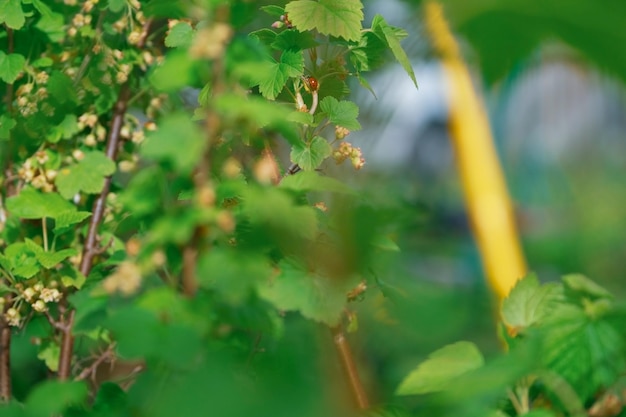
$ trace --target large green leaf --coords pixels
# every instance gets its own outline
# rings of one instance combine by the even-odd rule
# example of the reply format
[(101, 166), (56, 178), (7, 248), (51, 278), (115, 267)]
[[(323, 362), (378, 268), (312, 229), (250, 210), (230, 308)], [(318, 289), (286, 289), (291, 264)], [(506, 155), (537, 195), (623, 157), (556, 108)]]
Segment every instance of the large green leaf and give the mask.
[(461, 375), (473, 370), (481, 367), (484, 363), (484, 358), (476, 346), (470, 342), (461, 341), (444, 347), (430, 354), (427, 360), (423, 362), (414, 370), (406, 376), (396, 391), (396, 395), (411, 395), (431, 393), (443, 390), (454, 380)]
[(0, 140), (4, 140), (9, 139), (10, 135), (10, 131), (16, 126), (17, 122), (13, 119), (7, 115), (3, 114), (4, 115), (0, 115)]
[(193, 37), (194, 31), (190, 24), (186, 22), (179, 22), (170, 29), (164, 41), (166, 46), (171, 48), (178, 47), (186, 47), (190, 45)]
[(25, 187), (17, 196), (11, 197), (6, 201), (7, 209), (11, 214), (21, 218), (28, 219), (51, 218), (56, 219), (63, 215), (69, 211), (76, 211), (76, 208), (57, 193), (43, 193), (31, 187)]
[(342, 38), (355, 41), (359, 39), (362, 26), (363, 14), (362, 10), (363, 6), (361, 0), (321, 0), (317, 1), (309, 0), (292, 1), (285, 6), (285, 11), (293, 25), (300, 31), (316, 30), (323, 34)]
[(84, 158), (75, 164), (60, 170), (55, 180), (55, 184), (63, 197), (70, 198), (81, 191), (90, 194), (96, 194), (101, 192), (104, 186), (105, 177), (113, 174), (116, 168), (115, 163), (108, 158), (105, 154), (99, 151), (92, 151), (84, 154)]
[(11, 85), (17, 78), (22, 71), (26, 62), (24, 56), (17, 54), (6, 54), (2, 51), (0, 51), (0, 79)]
[(354, 283), (345, 280), (339, 281), (320, 275), (316, 271), (303, 267), (292, 261), (282, 261), (279, 266), (280, 274), (271, 280), (259, 286), (260, 295), (281, 310), (294, 311), (299, 311), (303, 316), (332, 326), (338, 324), (346, 302), (346, 294)]
[(25, 15), (22, 9), (20, 0), (0, 0), (0, 24), (5, 23), (9, 28), (14, 29), (20, 29), (24, 25), (25, 21)]
[(351, 194), (355, 194), (355, 191), (350, 188), (343, 183), (333, 178), (329, 177), (323, 176), (314, 171), (306, 171), (293, 175), (288, 176), (281, 181), (280, 186), (281, 188), (288, 189), (300, 192), (308, 192), (312, 191), (323, 192), (331, 192)]

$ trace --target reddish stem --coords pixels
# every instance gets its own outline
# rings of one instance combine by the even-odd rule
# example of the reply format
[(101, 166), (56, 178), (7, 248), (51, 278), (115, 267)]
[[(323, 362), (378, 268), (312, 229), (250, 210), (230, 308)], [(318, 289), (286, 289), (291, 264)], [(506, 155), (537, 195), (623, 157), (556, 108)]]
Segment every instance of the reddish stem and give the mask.
[(365, 410), (369, 408), (369, 401), (361, 380), (359, 376), (355, 360), (349, 344), (341, 325), (339, 325), (331, 328), (334, 344), (338, 354), (341, 365), (356, 405), (359, 410)]

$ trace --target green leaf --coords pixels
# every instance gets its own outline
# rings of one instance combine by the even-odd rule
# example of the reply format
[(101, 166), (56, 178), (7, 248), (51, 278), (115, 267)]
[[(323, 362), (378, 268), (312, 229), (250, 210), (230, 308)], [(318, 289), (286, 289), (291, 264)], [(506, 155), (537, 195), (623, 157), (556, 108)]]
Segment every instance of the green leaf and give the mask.
[(314, 119), (313, 115), (312, 115), (307, 112), (297, 111), (292, 111), (287, 117), (288, 122), (289, 121), (294, 122), (304, 125), (313, 125), (314, 123)]
[(261, 70), (253, 82), (259, 85), (259, 90), (264, 97), (270, 100), (274, 100), (286, 85), (287, 80), (291, 77), (297, 77), (303, 74), (304, 68), (304, 57), (302, 51), (284, 51), (281, 56), (280, 62), (269, 62), (262, 65)]
[(186, 51), (176, 49), (169, 52), (166, 56), (164, 62), (154, 69), (148, 78), (151, 84), (160, 90), (167, 92), (173, 92), (179, 89), (191, 85), (193, 78), (193, 71), (194, 63), (190, 56)]
[(52, 66), (55, 62), (49, 57), (42, 57), (32, 62), (32, 66), (36, 68), (44, 68)]
[(5, 23), (9, 28), (14, 29), (20, 29), (24, 25), (25, 21), (25, 15), (22, 9), (20, 0), (0, 0), (0, 24)]
[(36, 259), (37, 253), (43, 251), (43, 250), (33, 243), (29, 244), (22, 242), (11, 243), (5, 250), (4, 253), (6, 260), (11, 266), (10, 271), (13, 275), (28, 279), (38, 273), (41, 269)]
[(22, 71), (25, 65), (26, 61), (23, 55), (17, 54), (6, 54), (0, 50), (0, 78), (8, 84), (11, 84), (15, 81)]
[(16, 126), (17, 122), (5, 114), (0, 115), (0, 140), (5, 140), (10, 138), (10, 131)]
[(380, 38), (386, 42), (396, 59), (402, 66), (414, 83), (417, 89), (417, 83), (413, 69), (406, 53), (400, 43), (401, 39), (406, 36), (406, 32), (403, 31), (389, 25), (382, 16), (376, 15), (372, 22), (372, 29)]
[(316, 47), (319, 43), (315, 41), (313, 34), (309, 32), (301, 32), (290, 30), (281, 32), (277, 35), (271, 45), (273, 48), (284, 51), (289, 50), (298, 51)]
[(47, 89), (50, 95), (55, 98), (58, 102), (63, 103), (70, 101), (76, 103), (77, 101), (76, 90), (74, 87), (72, 79), (65, 74), (59, 71), (53, 71), (50, 75), (47, 85)]
[(423, 362), (414, 370), (406, 376), (396, 391), (396, 395), (413, 395), (430, 393), (440, 391), (447, 388), (448, 384), (460, 376), (483, 366), (484, 364), (484, 358), (476, 346), (470, 342), (461, 341), (444, 347), (430, 354), (427, 360)]
[(190, 24), (186, 22), (179, 22), (170, 29), (164, 41), (166, 46), (171, 48), (178, 47), (188, 47), (191, 43), (193, 37), (194, 31)]
[(363, 33), (359, 41), (358, 46), (350, 50), (350, 57), (351, 61), (359, 73), (360, 72), (370, 71), (379, 67), (386, 62), (385, 57), (388, 47), (386, 42), (378, 37), (375, 33), (367, 31)]
[(105, 154), (99, 151), (92, 151), (84, 154), (84, 158), (80, 161), (72, 166), (61, 169), (56, 177), (55, 182), (60, 194), (64, 197), (68, 199), (81, 191), (89, 194), (96, 194), (101, 192), (104, 185), (105, 177), (112, 175), (116, 169), (115, 163), (108, 158)]
[(294, 175), (286, 176), (281, 182), (279, 186), (281, 188), (292, 190), (299, 192), (309, 192), (313, 191), (322, 192), (332, 192), (350, 194), (355, 194), (355, 191), (336, 179), (330, 177), (322, 176), (314, 171), (305, 171)]
[(146, 157), (151, 159), (170, 162), (177, 171), (184, 174), (190, 173), (195, 167), (197, 163), (202, 157), (206, 145), (206, 141), (202, 132), (197, 125), (192, 122), (188, 116), (182, 113), (173, 113), (164, 118), (156, 131), (150, 133), (147, 138), (141, 149), (141, 154)]
[(318, 1), (306, 0), (301, 0), (297, 1), (292, 1), (286, 5), (285, 12), (288, 13), (289, 19), (296, 28), (301, 32), (315, 30), (323, 34), (337, 37), (341, 37), (347, 40), (355, 41), (359, 39), (362, 27), (361, 23), (364, 17), (362, 12), (363, 6), (360, 0), (322, 0)]
[(252, 37), (256, 37), (260, 42), (266, 45), (270, 45), (273, 43), (277, 36), (276, 32), (272, 30), (267, 28), (263, 28), (256, 31), (251, 32), (248, 36)]
[(261, 10), (268, 14), (272, 16), (279, 17), (284, 14), (284, 8), (280, 6), (274, 5), (268, 5), (260, 7), (260, 11)]
[(48, 380), (41, 383), (34, 388), (29, 394), (25, 403), (29, 416), (36, 417), (47, 417), (53, 415), (59, 415), (70, 406), (80, 404), (87, 400), (88, 392), (87, 385), (83, 382), (64, 382), (52, 380)]
[(280, 238), (290, 235), (295, 235), (307, 239), (312, 239), (317, 235), (318, 229), (318, 220), (316, 211), (313, 207), (307, 206), (296, 205), (291, 196), (284, 191), (279, 189), (264, 189), (248, 188), (243, 194), (244, 205), (243, 209), (252, 224), (264, 227), (268, 229)]
[(53, 127), (47, 137), (47, 140), (52, 143), (56, 143), (63, 139), (67, 140), (72, 138), (76, 134), (80, 131), (76, 115), (72, 114), (66, 114), (62, 122), (57, 126)]
[(318, 168), (324, 160), (330, 156), (333, 150), (327, 140), (320, 136), (316, 136), (308, 144), (294, 145), (293, 147), (290, 156), (292, 162), (298, 164), (304, 171), (310, 171)]
[(217, 290), (232, 304), (239, 305), (248, 299), (257, 282), (269, 279), (273, 271), (268, 259), (258, 254), (250, 253), (241, 254), (233, 250), (225, 250), (216, 248), (205, 255), (199, 260), (197, 276), (200, 286), (204, 288)]
[(108, 0), (109, 9), (113, 12), (116, 13), (122, 11), (127, 5), (127, 0)]
[(346, 303), (346, 294), (353, 284), (347, 280), (341, 281), (330, 279), (290, 261), (280, 261), (280, 274), (268, 283), (262, 284), (259, 288), (260, 295), (281, 310), (298, 311), (305, 317), (332, 326), (338, 324)]
[(49, 370), (53, 372), (57, 372), (60, 353), (60, 347), (57, 343), (53, 342), (49, 342), (37, 353), (37, 358), (43, 361)]
[(37, 259), (42, 266), (47, 269), (53, 268), (63, 261), (71, 256), (78, 254), (77, 250), (73, 248), (69, 248), (56, 252), (41, 252), (37, 254)]
[(24, 219), (30, 219), (49, 218), (56, 219), (64, 213), (77, 210), (74, 206), (56, 193), (42, 193), (31, 187), (25, 187), (18, 195), (7, 199), (6, 205), (8, 210), (11, 214)]
[(350, 130), (358, 130), (362, 128), (357, 119), (359, 111), (358, 107), (355, 103), (348, 101), (339, 101), (335, 98), (329, 96), (320, 101), (320, 110), (324, 112), (333, 124), (344, 127)]
[(602, 388), (611, 386), (626, 369), (626, 363), (623, 356), (624, 340), (615, 327), (604, 320), (590, 319), (581, 310), (578, 315), (566, 320), (555, 321), (544, 333), (544, 351), (541, 357), (544, 364), (549, 369), (556, 372), (571, 385), (583, 402), (589, 399)]
[(555, 307), (557, 302), (562, 298), (562, 287), (558, 284), (552, 283), (540, 285), (538, 278), (535, 274), (529, 274), (517, 283), (508, 296), (503, 302), (501, 312), (502, 318), (505, 324), (519, 332), (549, 317)]
[(70, 226), (81, 222), (85, 219), (91, 216), (91, 212), (83, 211), (68, 210), (59, 214), (55, 219), (55, 226), (54, 230), (59, 231)]
[(570, 274), (562, 277), (562, 280), (566, 288), (572, 291), (595, 298), (613, 298), (613, 295), (607, 290), (585, 276), (581, 274)]

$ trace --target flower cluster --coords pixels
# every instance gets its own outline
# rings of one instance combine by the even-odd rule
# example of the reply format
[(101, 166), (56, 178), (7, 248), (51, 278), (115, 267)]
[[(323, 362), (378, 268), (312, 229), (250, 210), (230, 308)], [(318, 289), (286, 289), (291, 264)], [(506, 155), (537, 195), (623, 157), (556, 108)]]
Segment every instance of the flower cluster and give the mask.
[(57, 171), (53, 169), (50, 169), (45, 166), (49, 159), (49, 154), (45, 151), (37, 151), (34, 156), (26, 160), (22, 166), (18, 170), (18, 177), (27, 183), (31, 184), (32, 186), (45, 192), (52, 192), (54, 188), (53, 182), (57, 175)]
[(38, 103), (48, 97), (48, 92), (45, 86), (48, 82), (49, 76), (45, 71), (29, 71), (32, 78), (30, 82), (24, 84), (19, 87), (16, 92), (16, 103), (21, 115), (26, 117), (35, 113), (38, 108)]
[[(59, 302), (62, 296), (61, 292), (56, 288), (58, 284), (54, 281), (45, 287), (42, 283), (37, 283), (31, 286), (24, 288), (22, 284), (17, 284), (16, 289), (21, 292), (18, 300), (24, 300), (36, 312), (42, 313), (48, 310), (48, 304)], [(20, 325), (22, 318), (20, 303), (16, 303), (15, 305), (7, 309), (4, 314), (4, 318), (9, 325), (16, 327)], [(5, 302), (5, 298), (0, 298), (0, 309)]]
[(349, 159), (354, 168), (358, 170), (363, 167), (365, 163), (365, 159), (363, 158), (361, 149), (353, 146), (347, 142), (342, 142), (339, 146), (339, 148), (334, 151), (332, 155), (338, 165), (343, 162), (347, 159)]

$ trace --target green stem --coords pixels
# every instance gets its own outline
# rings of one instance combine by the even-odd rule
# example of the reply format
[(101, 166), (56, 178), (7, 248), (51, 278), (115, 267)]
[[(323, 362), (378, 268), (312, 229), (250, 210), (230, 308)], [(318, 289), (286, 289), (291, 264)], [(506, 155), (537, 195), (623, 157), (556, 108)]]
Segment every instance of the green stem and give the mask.
[(44, 251), (47, 252), (48, 252), (48, 237), (46, 223), (46, 217), (43, 217), (42, 220), (42, 229), (43, 239)]

